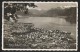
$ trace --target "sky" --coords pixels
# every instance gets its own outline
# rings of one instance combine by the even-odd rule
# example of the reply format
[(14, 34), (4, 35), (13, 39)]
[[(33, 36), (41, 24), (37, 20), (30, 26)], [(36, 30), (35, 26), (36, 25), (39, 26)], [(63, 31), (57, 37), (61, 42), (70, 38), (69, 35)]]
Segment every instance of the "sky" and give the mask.
[(39, 6), (35, 9), (43, 10), (41, 9), (46, 10), (53, 8), (62, 7), (66, 7), (70, 6), (75, 7), (79, 4), (73, 2), (71, 3), (35, 3), (35, 5)]
[[(77, 2), (31, 2), (31, 3), (35, 3), (35, 5), (37, 5), (38, 7), (34, 8), (34, 9), (38, 9), (38, 10), (48, 10), (52, 8), (57, 8), (57, 7), (66, 8), (66, 7), (73, 7), (74, 6), (74, 7), (78, 7), (78, 3)], [(33, 9), (33, 8), (28, 7), (29, 9)], [(27, 3), (30, 3), (30, 2), (27, 2)], [(9, 2), (8, 2), (9, 3)], [(13, 3), (14, 3), (14, 2)], [(21, 2), (20, 2), (21, 3)], [(23, 3), (24, 3), (24, 2)], [(25, 2), (26, 3), (26, 2)]]

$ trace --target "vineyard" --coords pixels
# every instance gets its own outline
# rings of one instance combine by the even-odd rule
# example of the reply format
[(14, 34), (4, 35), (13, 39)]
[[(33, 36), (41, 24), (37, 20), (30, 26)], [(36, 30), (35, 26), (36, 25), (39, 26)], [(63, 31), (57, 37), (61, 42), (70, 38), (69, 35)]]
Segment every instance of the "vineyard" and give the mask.
[(76, 43), (75, 45), (76, 41), (72, 38), (71, 38), (70, 34), (72, 34), (70, 32), (66, 32), (59, 30), (54, 29), (56, 30), (45, 30), (42, 28), (36, 28), (35, 29), (34, 24), (30, 23), (22, 23), (20, 22), (14, 23), (4, 20), (4, 31), (3, 29), (4, 33), (3, 35), (4, 41), (4, 48), (18, 48), (25, 49), (23, 48), (28, 49), (75, 49), (76, 47)]

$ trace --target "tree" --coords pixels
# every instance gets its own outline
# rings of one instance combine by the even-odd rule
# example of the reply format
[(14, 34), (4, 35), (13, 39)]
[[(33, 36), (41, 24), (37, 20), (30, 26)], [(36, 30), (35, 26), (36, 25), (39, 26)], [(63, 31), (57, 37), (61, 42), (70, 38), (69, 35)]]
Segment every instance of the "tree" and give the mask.
[(65, 9), (65, 15), (67, 16), (66, 21), (67, 21), (73, 24), (74, 23), (76, 23), (76, 7), (72, 7), (68, 9)]
[(4, 9), (7, 5), (8, 6), (11, 4), (16, 7), (16, 11), (17, 9), (21, 9), (22, 8), (23, 9), (27, 6), (35, 8), (36, 7), (38, 6), (33, 3), (4, 3)]
[[(28, 14), (28, 8), (26, 8), (26, 6), (33, 7), (33, 8), (38, 7), (33, 3), (4, 3), (4, 11), (5, 19), (9, 20), (8, 19), (10, 18), (9, 15), (12, 14), (12, 18), (14, 18), (14, 16), (13, 16), (16, 12), (17, 11), (22, 11), (23, 13), (23, 10), (25, 14)], [(17, 19), (17, 14), (16, 17)]]

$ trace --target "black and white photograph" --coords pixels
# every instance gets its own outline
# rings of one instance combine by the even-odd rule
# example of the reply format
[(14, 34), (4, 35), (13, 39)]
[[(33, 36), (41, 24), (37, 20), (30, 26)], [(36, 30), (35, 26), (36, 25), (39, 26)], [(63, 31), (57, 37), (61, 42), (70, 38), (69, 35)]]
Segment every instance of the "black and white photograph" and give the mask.
[(4, 1), (2, 4), (2, 50), (40, 50), (38, 51), (42, 50), (53, 51), (59, 51), (61, 50), (66, 51), (64, 50), (69, 51), (73, 51), (73, 50), (77, 51), (78, 47), (78, 2), (34, 2), (30, 1), (32, 2), (24, 1), (26, 2), (20, 1)]

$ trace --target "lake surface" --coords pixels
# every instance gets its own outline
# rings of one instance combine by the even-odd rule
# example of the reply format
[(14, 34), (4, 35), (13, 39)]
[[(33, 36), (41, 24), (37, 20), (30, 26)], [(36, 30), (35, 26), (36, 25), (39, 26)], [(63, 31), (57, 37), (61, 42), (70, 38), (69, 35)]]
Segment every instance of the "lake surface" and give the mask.
[(75, 24), (73, 25), (68, 22), (63, 18), (53, 17), (26, 17), (25, 15), (26, 19), (25, 17), (24, 19), (22, 15), (20, 19), (18, 19), (19, 21), (17, 22), (29, 23), (33, 23), (35, 27), (39, 28), (43, 28), (47, 30), (54, 30), (54, 29), (58, 30), (56, 29), (69, 32), (73, 33), (71, 35), (75, 40), (76, 38), (76, 25)]

